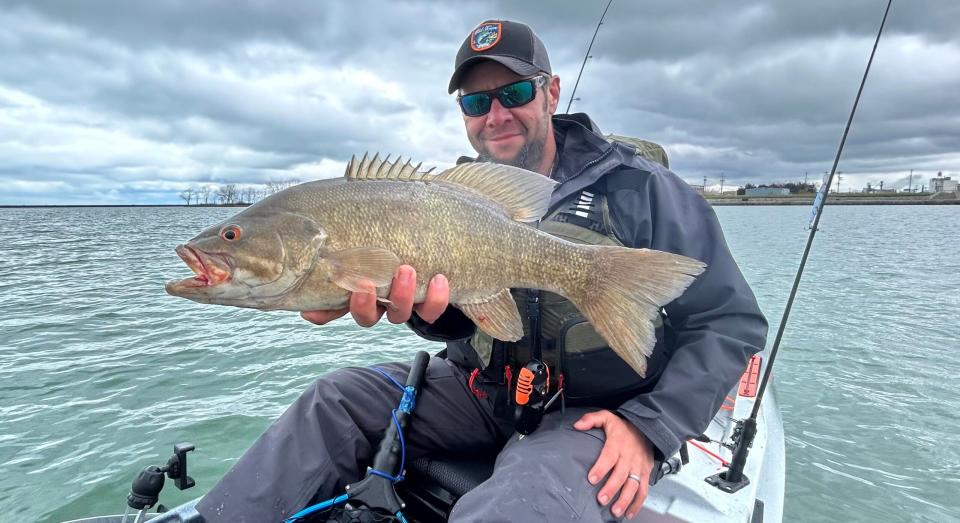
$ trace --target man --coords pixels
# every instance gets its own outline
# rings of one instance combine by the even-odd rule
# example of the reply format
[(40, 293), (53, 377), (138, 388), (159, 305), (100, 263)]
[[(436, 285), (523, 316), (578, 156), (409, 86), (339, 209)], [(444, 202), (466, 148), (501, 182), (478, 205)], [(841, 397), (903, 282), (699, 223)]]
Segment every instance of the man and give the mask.
[[(559, 182), (541, 229), (574, 241), (656, 249), (682, 254), (708, 263), (708, 268), (684, 295), (665, 307), (645, 379), (613, 355), (570, 303), (556, 295), (519, 289), (513, 291), (526, 325), (524, 338), (515, 344), (489, 339), (449, 302), (446, 277), (432, 274), (424, 303), (413, 305), (416, 275), (410, 266), (400, 267), (392, 283), (390, 312), (378, 305), (372, 292), (352, 294), (349, 309), (303, 313), (305, 319), (321, 325), (350, 312), (358, 324), (371, 327), (385, 314), (392, 323), (405, 322), (427, 339), (447, 341), (446, 357), (432, 357), (407, 442), (407, 457), (433, 452), (472, 454), (485, 450), (499, 453), (493, 477), (462, 497), (451, 514), (451, 521), (600, 521), (635, 516), (643, 505), (654, 460), (675, 454), (684, 440), (702, 433), (753, 354), (764, 346), (767, 324), (725, 244), (717, 220), (706, 202), (673, 173), (636, 155), (629, 145), (607, 142), (584, 114), (554, 116), (560, 96), (559, 78), (553, 75), (544, 45), (527, 25), (510, 21), (486, 21), (470, 32), (459, 51), (448, 91), (457, 92), (469, 140), (482, 160), (510, 164), (538, 172)], [(207, 521), (266, 521), (282, 519), (317, 499), (328, 499), (362, 476), (399, 396), (391, 383), (371, 369), (340, 369), (319, 379), (255, 444), (196, 507)], [(568, 408), (547, 413), (538, 429), (522, 440), (513, 434), (512, 376), (532, 357), (542, 358), (564, 382)], [(409, 364), (381, 366), (402, 382)]]

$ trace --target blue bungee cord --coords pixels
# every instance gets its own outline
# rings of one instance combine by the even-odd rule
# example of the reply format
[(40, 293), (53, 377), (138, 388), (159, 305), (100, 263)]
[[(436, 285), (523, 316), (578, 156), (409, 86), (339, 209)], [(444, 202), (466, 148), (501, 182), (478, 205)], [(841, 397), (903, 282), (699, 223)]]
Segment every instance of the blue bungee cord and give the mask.
[[(401, 455), (399, 473), (395, 476), (371, 467), (367, 473), (384, 478), (394, 483), (404, 480), (403, 472), (405, 465), (405, 440), (401, 424), (397, 416), (398, 410), (409, 415), (415, 409), (417, 389), (414, 385), (403, 385), (391, 375), (379, 367), (371, 367), (370, 369), (382, 375), (395, 385), (402, 393), (399, 407), (391, 410), (391, 417), (395, 426), (400, 444)], [(283, 523), (294, 523), (300, 519), (317, 512), (331, 508), (336, 505), (347, 502), (350, 494), (343, 494), (305, 508), (287, 518)], [(400, 512), (394, 515), (401, 521), (406, 521)]]
[[(398, 409), (391, 409), (391, 416), (397, 430), (398, 437), (400, 441), (401, 457), (399, 471), (397, 476), (392, 476), (387, 473), (371, 468), (369, 472), (375, 475), (383, 477), (396, 483), (404, 479), (403, 475), (405, 464), (405, 442), (402, 428), (396, 414)], [(409, 414), (413, 409), (415, 405), (416, 390), (411, 386), (404, 387), (395, 378), (379, 367), (371, 367), (371, 369), (379, 373), (389, 379), (403, 394), (401, 398), (399, 409)]]
[(395, 385), (401, 392), (405, 392), (405, 387), (397, 380), (391, 375), (382, 369), (378, 367), (370, 367), (371, 370), (377, 372), (385, 377)]

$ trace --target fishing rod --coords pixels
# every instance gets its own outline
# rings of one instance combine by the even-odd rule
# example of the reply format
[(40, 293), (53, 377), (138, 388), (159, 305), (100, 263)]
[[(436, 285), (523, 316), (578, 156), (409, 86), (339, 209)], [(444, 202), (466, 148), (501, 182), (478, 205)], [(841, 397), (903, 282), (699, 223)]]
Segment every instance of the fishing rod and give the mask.
[(743, 472), (749, 450), (757, 431), (757, 420), (762, 400), (772, 373), (772, 369), (793, 304), (808, 257), (829, 192), (829, 188), (837, 171), (838, 164), (873, 61), (882, 32), (893, 0), (888, 0), (867, 65), (865, 70), (828, 177), (815, 199), (813, 211), (813, 219), (807, 241), (777, 333), (750, 417), (742, 422), (742, 431), (736, 445), (728, 470), (707, 478), (708, 482), (727, 492), (735, 492), (750, 482)]
[(569, 99), (565, 113), (569, 114), (576, 90), (584, 70), (587, 61), (590, 57), (590, 52), (606, 14), (613, 0), (609, 0), (598, 23), (594, 34), (591, 40), (586, 53), (579, 73)]

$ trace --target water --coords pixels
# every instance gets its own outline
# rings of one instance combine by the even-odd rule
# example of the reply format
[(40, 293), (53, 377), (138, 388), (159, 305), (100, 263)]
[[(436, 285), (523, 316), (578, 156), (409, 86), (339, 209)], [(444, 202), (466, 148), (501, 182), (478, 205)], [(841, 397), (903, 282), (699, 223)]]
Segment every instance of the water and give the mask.
[[(145, 465), (165, 462), (175, 442), (188, 441), (197, 445), (190, 469), (199, 486), (183, 494), (168, 486), (162, 500), (168, 506), (197, 497), (316, 376), (340, 366), (409, 358), (422, 342), (404, 328), (385, 324), (366, 331), (346, 320), (321, 328), (303, 322), (295, 313), (270, 313), (196, 304), (164, 295), (163, 281), (188, 274), (172, 247), (206, 226), (234, 213), (234, 208), (81, 208), (77, 209), (0, 209), (0, 521), (57, 521), (96, 514), (122, 512), (131, 479)], [(960, 207), (827, 207), (779, 358), (776, 381), (787, 437), (786, 520), (939, 521), (960, 519), (955, 493), (960, 491), (960, 423), (958, 319), (960, 315)], [(717, 209), (731, 248), (771, 322), (771, 342), (805, 241), (806, 207), (726, 207)]]

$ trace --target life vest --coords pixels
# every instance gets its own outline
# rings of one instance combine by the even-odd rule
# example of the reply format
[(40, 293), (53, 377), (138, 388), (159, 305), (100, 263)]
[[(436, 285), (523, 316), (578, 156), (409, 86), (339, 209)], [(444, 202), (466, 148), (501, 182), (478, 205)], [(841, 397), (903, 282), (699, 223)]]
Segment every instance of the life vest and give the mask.
[[(564, 397), (575, 404), (579, 401), (591, 403), (598, 399), (609, 400), (639, 389), (655, 376), (641, 378), (612, 350), (571, 301), (555, 293), (524, 289), (511, 289), (524, 326), (524, 337), (516, 342), (506, 342), (494, 339), (480, 329), (476, 330), (469, 342), (485, 366), (483, 373), (487, 382), (505, 383), (532, 358), (537, 357), (550, 366), (551, 390), (555, 392), (561, 384), (564, 388)], [(624, 246), (613, 233), (606, 194), (601, 190), (587, 188), (566, 198), (537, 224), (540, 230), (574, 243), (595, 245)], [(662, 164), (667, 161), (666, 154), (659, 145), (647, 142), (648, 146), (641, 148), (630, 142), (624, 142), (634, 147), (637, 154)], [(663, 340), (662, 315), (656, 321), (658, 346)], [(666, 355), (655, 351), (652, 358), (665, 359)], [(654, 369), (663, 366), (651, 365)]]

